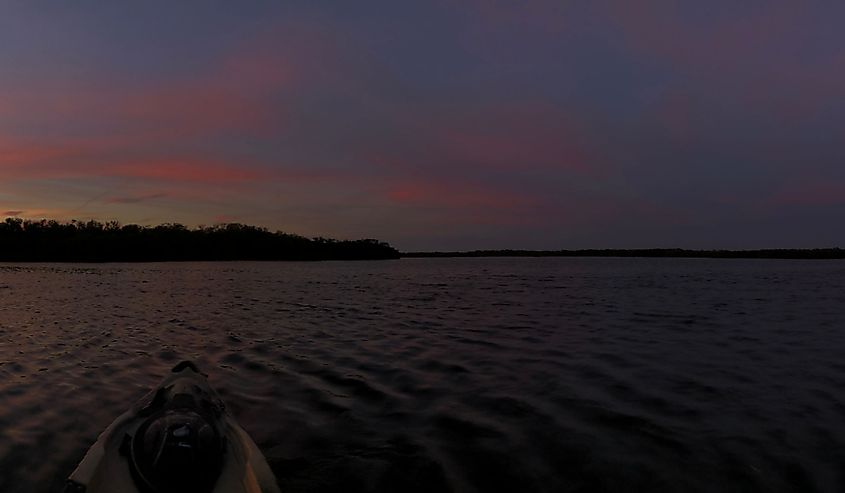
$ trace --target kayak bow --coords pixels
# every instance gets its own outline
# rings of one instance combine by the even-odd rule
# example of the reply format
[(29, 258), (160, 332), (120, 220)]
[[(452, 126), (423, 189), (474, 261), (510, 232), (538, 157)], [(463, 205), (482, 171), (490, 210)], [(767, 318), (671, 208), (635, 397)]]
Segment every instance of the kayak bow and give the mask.
[(187, 361), (178, 364), (159, 386), (117, 419), (103, 431), (68, 480), (64, 493), (280, 493), (276, 481), (263, 455), (250, 437), (228, 414), (222, 401), (193, 363)]

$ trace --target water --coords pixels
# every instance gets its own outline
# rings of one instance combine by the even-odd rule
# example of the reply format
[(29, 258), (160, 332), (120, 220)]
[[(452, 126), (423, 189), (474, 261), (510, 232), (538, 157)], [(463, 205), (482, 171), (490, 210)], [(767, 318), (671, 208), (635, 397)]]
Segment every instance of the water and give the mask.
[(230, 263), (59, 265), (0, 264), (0, 492), (56, 492), (100, 431), (182, 359), (194, 359), (208, 375), (234, 415), (265, 452), (285, 492), (427, 491), (843, 491), (845, 480), (845, 262), (827, 260), (553, 259), (421, 259), (352, 263)]

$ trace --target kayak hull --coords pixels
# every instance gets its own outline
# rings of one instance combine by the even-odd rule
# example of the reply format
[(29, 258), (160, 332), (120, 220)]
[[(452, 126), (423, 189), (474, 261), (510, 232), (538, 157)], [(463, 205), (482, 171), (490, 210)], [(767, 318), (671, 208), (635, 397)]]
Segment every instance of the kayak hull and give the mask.
[(225, 411), (222, 401), (208, 384), (204, 375), (199, 372), (193, 364), (185, 362), (176, 366), (171, 373), (160, 385), (114, 421), (103, 431), (69, 478), (64, 493), (147, 493), (154, 490), (139, 485), (133, 470), (133, 459), (127, 451), (129, 441), (138, 433), (140, 428), (163, 398), (162, 394), (191, 393), (204, 402), (209, 401), (220, 409), (219, 416), (215, 417), (215, 425), (220, 431), (226, 445), (221, 468), (211, 493), (279, 493), (279, 488), (266, 460), (252, 439)]

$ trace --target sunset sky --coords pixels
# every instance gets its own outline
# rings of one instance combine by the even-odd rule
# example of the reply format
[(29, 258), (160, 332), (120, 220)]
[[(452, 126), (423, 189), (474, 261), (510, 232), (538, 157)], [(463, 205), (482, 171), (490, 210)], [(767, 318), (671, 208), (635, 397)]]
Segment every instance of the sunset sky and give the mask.
[(191, 226), (238, 221), (309, 236), (382, 239), (402, 250), (502, 248), (682, 247), (686, 248), (845, 247), (845, 1), (535, 1), (429, 0), (425, 1), (145, 2), (4, 2), (0, 9), (0, 217), (112, 220), (143, 224), (178, 222)]

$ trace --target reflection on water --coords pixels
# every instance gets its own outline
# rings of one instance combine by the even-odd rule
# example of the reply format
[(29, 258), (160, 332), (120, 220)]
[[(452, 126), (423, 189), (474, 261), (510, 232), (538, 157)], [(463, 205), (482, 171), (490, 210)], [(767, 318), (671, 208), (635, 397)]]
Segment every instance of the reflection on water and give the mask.
[(845, 261), (812, 261), (653, 259), (411, 259), (386, 262), (50, 265), (0, 265), (0, 492), (55, 492), (104, 427), (152, 386), (180, 359), (195, 359), (238, 419), (265, 451), (284, 491), (842, 491), (845, 479)]

